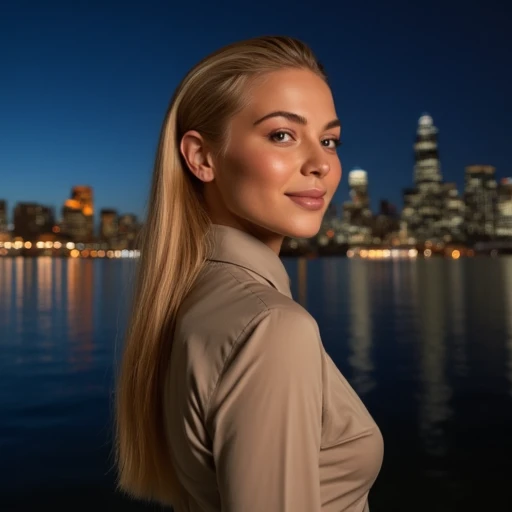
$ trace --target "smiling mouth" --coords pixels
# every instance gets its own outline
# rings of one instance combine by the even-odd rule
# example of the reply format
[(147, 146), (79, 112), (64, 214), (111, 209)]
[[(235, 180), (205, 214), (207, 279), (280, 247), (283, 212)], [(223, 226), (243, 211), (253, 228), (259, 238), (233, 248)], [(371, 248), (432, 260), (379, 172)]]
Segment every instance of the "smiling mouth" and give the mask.
[(286, 194), (290, 199), (299, 206), (308, 210), (316, 211), (322, 209), (325, 203), (323, 196), (317, 197), (308, 196), (290, 195)]
[(310, 190), (305, 190), (296, 192), (292, 192), (285, 194), (289, 196), (304, 197), (319, 198), (324, 197), (327, 191), (322, 189), (308, 189)]

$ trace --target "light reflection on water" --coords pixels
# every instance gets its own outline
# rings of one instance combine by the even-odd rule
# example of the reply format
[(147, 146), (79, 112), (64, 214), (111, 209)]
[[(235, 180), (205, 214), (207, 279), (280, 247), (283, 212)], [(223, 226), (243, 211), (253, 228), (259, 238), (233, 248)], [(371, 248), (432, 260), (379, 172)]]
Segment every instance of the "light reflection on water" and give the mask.
[(509, 388), (509, 393), (512, 397), (512, 266), (510, 261), (502, 260), (501, 263), (503, 276), (505, 295), (505, 305), (506, 333), (507, 361)]
[(363, 396), (374, 388), (375, 382), (372, 373), (374, 369), (371, 352), (373, 339), (373, 328), (371, 304), (369, 295), (370, 291), (368, 271), (368, 266), (364, 260), (353, 261), (350, 272), (348, 287), (350, 312), (349, 316), (350, 322), (350, 334), (348, 342), (352, 355), (347, 359), (353, 370), (351, 384), (359, 395)]
[[(463, 260), (369, 261), (332, 258), (309, 260), (303, 258), (284, 260), (292, 280), (293, 296), (317, 318), (326, 350), (362, 398), (382, 430), (386, 444), (385, 462), (374, 493), (371, 511), (388, 510), (382, 505), (389, 496), (404, 493), (402, 482), (408, 478), (412, 493), (426, 493), (425, 503), (414, 502), (415, 510), (429, 510), (430, 503), (455, 499), (455, 495), (474, 500), (486, 489), (470, 484), (479, 474), (471, 472), (469, 458), (478, 467), (497, 467), (493, 480), (512, 477), (511, 468), (503, 469), (512, 456), (512, 442), (506, 432), (512, 431), (512, 258)], [(3, 489), (18, 490), (41, 486), (87, 486), (112, 488), (110, 443), (113, 372), (117, 346), (121, 344), (134, 270), (134, 261), (2, 258), (0, 262), (0, 442), (0, 472)], [(467, 432), (475, 432), (480, 442), (476, 446)], [(448, 492), (453, 486), (459, 494)]]
[(418, 267), (418, 285), (416, 289), (417, 301), (419, 308), (419, 324), (416, 331), (420, 334), (420, 379), (423, 384), (423, 388), (419, 400), (419, 431), (428, 455), (442, 456), (446, 454), (446, 448), (445, 432), (441, 424), (447, 420), (451, 413), (449, 401), (451, 397), (451, 390), (446, 378), (447, 300), (443, 284), (448, 271), (446, 264), (453, 263), (442, 260), (429, 260), (421, 263), (427, 263)]

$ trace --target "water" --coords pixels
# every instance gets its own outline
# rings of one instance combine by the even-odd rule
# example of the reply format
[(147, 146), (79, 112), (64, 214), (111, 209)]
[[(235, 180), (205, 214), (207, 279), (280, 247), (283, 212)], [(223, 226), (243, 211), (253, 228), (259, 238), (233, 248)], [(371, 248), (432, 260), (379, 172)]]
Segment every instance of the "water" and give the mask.
[[(308, 309), (318, 321), (326, 350), (355, 388), (381, 428), (386, 443), (383, 468), (370, 495), (371, 512), (487, 510), (512, 510), (512, 495), (508, 489), (512, 469), (512, 258), (479, 258), (458, 260), (370, 261), (333, 258), (284, 260), (292, 280), (294, 297)], [(91, 508), (143, 511), (158, 509), (130, 501), (114, 492), (111, 450), (113, 367), (125, 326), (134, 262), (129, 260), (4, 259), (0, 259), (0, 511), (31, 510), (49, 505), (54, 510), (87, 510)]]

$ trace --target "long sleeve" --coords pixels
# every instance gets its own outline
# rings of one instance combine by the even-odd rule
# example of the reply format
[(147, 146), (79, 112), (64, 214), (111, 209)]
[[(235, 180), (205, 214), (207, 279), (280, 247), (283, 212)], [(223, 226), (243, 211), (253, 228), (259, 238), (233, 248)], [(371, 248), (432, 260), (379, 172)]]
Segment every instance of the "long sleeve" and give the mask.
[(308, 315), (296, 307), (280, 305), (267, 311), (250, 326), (234, 346), (210, 401), (209, 410), (214, 459), (223, 512), (319, 512), (321, 508), (319, 462), (322, 422), (322, 371), (321, 344), (315, 323)]

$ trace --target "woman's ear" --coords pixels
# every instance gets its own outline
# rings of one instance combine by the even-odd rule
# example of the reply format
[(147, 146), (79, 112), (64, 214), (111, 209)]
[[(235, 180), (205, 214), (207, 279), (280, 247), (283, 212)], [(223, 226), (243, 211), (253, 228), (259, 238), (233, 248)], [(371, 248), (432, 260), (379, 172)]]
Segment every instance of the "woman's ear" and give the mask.
[(197, 178), (203, 182), (210, 182), (214, 180), (214, 170), (210, 156), (208, 147), (204, 139), (200, 133), (194, 130), (190, 130), (183, 135), (180, 144), (180, 151), (189, 169)]

